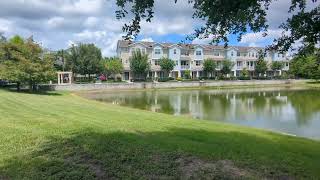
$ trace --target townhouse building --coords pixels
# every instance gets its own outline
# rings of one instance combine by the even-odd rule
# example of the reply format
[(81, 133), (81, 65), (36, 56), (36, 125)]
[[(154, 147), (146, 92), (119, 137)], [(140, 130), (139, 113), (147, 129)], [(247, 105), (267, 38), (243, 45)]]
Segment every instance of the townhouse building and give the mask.
[[(134, 51), (139, 51), (148, 55), (150, 65), (152, 66), (148, 76), (153, 78), (162, 77), (164, 74), (161, 69), (159, 62), (162, 57), (166, 57), (175, 62), (174, 70), (170, 73), (170, 77), (176, 78), (183, 77), (184, 73), (189, 72), (192, 78), (199, 78), (205, 75), (203, 71), (203, 63), (205, 59), (211, 59), (217, 63), (217, 72), (222, 68), (222, 61), (226, 59), (232, 61), (234, 65), (232, 68), (232, 76), (240, 76), (240, 72), (245, 68), (249, 71), (251, 75), (254, 75), (256, 62), (258, 59), (260, 50), (264, 50), (264, 48), (258, 47), (251, 47), (229, 46), (226, 48), (223, 46), (210, 45), (194, 44), (185, 44), (163, 43), (151, 42), (129, 41), (120, 40), (117, 44), (117, 55), (122, 61), (124, 67), (123, 80), (129, 80), (132, 78), (132, 74), (130, 70), (130, 58)], [(277, 73), (281, 75), (282, 71), (289, 71), (289, 57), (286, 53), (282, 54), (277, 52), (267, 51), (264, 59), (270, 64), (275, 61), (280, 61), (284, 62), (284, 68)]]

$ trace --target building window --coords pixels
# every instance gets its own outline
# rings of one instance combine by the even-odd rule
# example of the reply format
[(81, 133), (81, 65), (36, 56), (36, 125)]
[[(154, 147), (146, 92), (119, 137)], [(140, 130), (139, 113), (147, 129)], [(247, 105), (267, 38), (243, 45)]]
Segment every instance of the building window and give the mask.
[(200, 66), (201, 65), (201, 61), (197, 60), (198, 61), (194, 61), (196, 62), (196, 66)]
[(240, 52), (237, 52), (237, 56), (239, 57), (240, 56)]
[(246, 57), (247, 55), (247, 53), (245, 53), (244, 52), (243, 57)]
[(242, 66), (242, 62), (241, 61), (237, 61), (237, 67), (241, 67)]
[(256, 56), (257, 59), (258, 57), (258, 53), (257, 52), (255, 56)]
[(160, 49), (155, 49), (155, 52), (153, 52), (157, 55), (160, 55), (161, 53)]
[(219, 51), (215, 51), (214, 54), (214, 56), (220, 56), (220, 52)]
[(156, 60), (154, 61), (156, 66), (159, 66), (160, 64), (160, 60)]
[(201, 50), (197, 50), (196, 53), (197, 56), (201, 56), (202, 53)]
[(232, 56), (234, 56), (234, 52), (232, 50), (231, 55)]
[(280, 54), (278, 54), (278, 57), (280, 57)]
[(282, 54), (282, 58), (284, 58), (284, 56), (286, 55)]
[(126, 60), (125, 62), (127, 65), (128, 61), (128, 60)]
[(289, 63), (287, 62), (285, 63), (288, 68), (289, 64)]
[(172, 50), (175, 52), (172, 53), (176, 54), (177, 54), (177, 53), (176, 49)]
[(253, 64), (253, 61), (250, 61), (250, 65), (252, 68)]
[(175, 61), (175, 65), (177, 66), (178, 65), (178, 61)]
[(248, 60), (247, 65), (247, 66), (251, 65), (249, 64), (250, 62)]

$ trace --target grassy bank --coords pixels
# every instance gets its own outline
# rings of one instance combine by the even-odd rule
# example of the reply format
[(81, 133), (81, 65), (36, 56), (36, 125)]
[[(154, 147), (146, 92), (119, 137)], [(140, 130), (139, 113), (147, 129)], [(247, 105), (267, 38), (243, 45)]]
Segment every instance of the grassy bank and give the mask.
[(0, 90), (0, 179), (52, 179), (74, 179), (141, 178), (146, 179), (159, 178), (202, 178), (206, 177), (225, 178), (236, 178), (240, 177), (257, 179), (264, 178), (279, 179), (293, 178), (316, 179), (320, 178), (320, 142), (299, 138), (291, 137), (254, 129), (205, 121), (197, 121), (189, 119), (111, 105), (88, 100), (68, 93), (30, 94), (17, 93)]

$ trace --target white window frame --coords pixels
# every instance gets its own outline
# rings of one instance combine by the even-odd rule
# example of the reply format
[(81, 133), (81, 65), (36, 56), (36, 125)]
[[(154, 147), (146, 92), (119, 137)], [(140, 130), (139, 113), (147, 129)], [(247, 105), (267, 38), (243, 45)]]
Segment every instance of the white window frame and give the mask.
[(157, 48), (155, 49), (154, 50), (154, 54), (156, 55), (160, 55), (161, 53), (161, 49)]
[(202, 51), (200, 50), (196, 50), (196, 56), (201, 56), (202, 55)]

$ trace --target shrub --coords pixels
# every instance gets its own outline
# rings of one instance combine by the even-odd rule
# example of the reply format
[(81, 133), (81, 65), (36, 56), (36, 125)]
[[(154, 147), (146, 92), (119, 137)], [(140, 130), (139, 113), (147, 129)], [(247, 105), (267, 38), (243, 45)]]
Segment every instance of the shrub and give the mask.
[(179, 77), (175, 79), (178, 81), (182, 81), (182, 79), (183, 78)]

